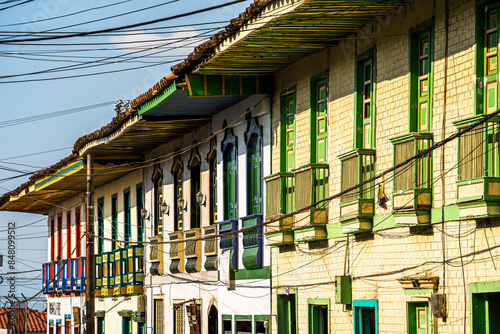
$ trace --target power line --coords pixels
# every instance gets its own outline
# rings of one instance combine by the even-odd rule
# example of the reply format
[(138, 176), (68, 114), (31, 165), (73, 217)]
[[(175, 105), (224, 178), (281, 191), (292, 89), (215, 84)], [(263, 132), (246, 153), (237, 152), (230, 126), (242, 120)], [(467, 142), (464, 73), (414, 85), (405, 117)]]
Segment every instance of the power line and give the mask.
[[(235, 0), (226, 3), (201, 9), (175, 15), (170, 16), (163, 18), (136, 23), (113, 28), (102, 29), (98, 30), (77, 33), (59, 36), (28, 38), (13, 40), (9, 40), (9, 42), (26, 42), (39, 41), (59, 39), (77, 37), (92, 35), (125, 29), (128, 29), (156, 23), (163, 22), (190, 16), (206, 12), (211, 11), (229, 6), (246, 1), (248, 0)], [(5, 41), (0, 41), (0, 44), (6, 44)]]

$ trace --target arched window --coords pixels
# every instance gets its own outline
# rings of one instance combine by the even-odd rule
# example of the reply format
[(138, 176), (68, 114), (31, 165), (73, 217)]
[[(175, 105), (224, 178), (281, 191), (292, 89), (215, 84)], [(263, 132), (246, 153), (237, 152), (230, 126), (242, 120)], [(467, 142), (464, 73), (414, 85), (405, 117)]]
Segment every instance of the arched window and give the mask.
[(174, 160), (174, 164), (172, 168), (172, 172), (174, 183), (174, 231), (183, 231), (183, 214), (184, 208), (179, 206), (179, 199), (183, 199), (183, 169), (182, 162), (178, 156)]
[(238, 218), (237, 207), (237, 188), (236, 184), (237, 180), (237, 159), (236, 161), (237, 153), (237, 138), (235, 137), (232, 129), (226, 129), (224, 138), (221, 147), (223, 154), (223, 167), (224, 203), (224, 218), (225, 220)]
[(211, 146), (210, 150), (208, 154), (207, 160), (209, 164), (209, 198), (210, 220), (210, 225), (214, 224), (217, 220), (217, 162), (216, 141), (214, 137), (211, 141)]
[(258, 125), (257, 119), (252, 117), (248, 117), (248, 123), (247, 130), (245, 134), (245, 138), (247, 146), (247, 214), (249, 215), (262, 213), (262, 127)]
[(155, 171), (153, 175), (154, 197), (153, 201), (154, 203), (154, 235), (161, 235), (163, 230), (163, 215), (162, 211), (161, 206), (163, 202), (163, 174), (159, 166), (155, 166)]
[(197, 201), (196, 196), (201, 190), (201, 159), (196, 149), (191, 150), (191, 155), (188, 166), (190, 171), (190, 198), (189, 202), (190, 208), (190, 228), (200, 228), (201, 224), (201, 214), (200, 205)]

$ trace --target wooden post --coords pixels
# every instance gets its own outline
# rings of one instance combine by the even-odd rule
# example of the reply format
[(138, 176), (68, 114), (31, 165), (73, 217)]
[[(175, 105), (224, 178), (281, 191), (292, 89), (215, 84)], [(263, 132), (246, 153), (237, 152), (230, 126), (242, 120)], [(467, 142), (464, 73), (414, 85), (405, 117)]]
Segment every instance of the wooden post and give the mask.
[(86, 329), (85, 334), (95, 334), (95, 324), (94, 320), (95, 316), (94, 293), (95, 289), (95, 266), (94, 243), (94, 209), (93, 205), (94, 201), (94, 186), (93, 163), (93, 158), (91, 154), (87, 154), (87, 181), (86, 204), (86, 230), (87, 234), (86, 239), (87, 240), (86, 247), (86, 295), (85, 300), (86, 310), (85, 327)]

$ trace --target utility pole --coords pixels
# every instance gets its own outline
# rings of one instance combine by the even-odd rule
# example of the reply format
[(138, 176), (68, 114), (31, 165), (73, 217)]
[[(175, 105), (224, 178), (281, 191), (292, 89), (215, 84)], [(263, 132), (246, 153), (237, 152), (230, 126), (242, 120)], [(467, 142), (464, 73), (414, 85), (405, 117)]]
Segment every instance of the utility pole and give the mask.
[(86, 239), (86, 293), (85, 301), (86, 309), (85, 327), (86, 329), (85, 334), (95, 334), (95, 329), (94, 317), (95, 315), (94, 295), (95, 287), (95, 266), (94, 243), (94, 205), (94, 182), (93, 159), (92, 154), (87, 154), (87, 181), (86, 204), (86, 230), (87, 234)]

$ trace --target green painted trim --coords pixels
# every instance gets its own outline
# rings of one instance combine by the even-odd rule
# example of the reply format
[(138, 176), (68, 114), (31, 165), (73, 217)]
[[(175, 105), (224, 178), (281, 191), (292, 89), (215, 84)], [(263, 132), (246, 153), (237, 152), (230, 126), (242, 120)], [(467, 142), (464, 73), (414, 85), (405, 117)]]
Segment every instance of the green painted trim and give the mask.
[(103, 310), (96, 310), (94, 313), (96, 318), (101, 318), (105, 317), (105, 311)]
[(363, 148), (356, 148), (354, 149), (338, 156), (338, 159), (342, 161), (357, 155), (357, 156), (366, 155), (374, 155), (376, 154), (376, 150), (375, 149)]
[(82, 169), (84, 167), (84, 163), (83, 160), (80, 160), (71, 165), (59, 170), (55, 174), (44, 179), (36, 183), (35, 184), (35, 190), (52, 181), (54, 181), (59, 178), (63, 178), (74, 172), (78, 169)]
[(222, 319), (231, 320), (232, 320), (232, 315), (224, 314), (222, 314), (221, 317)]
[[(444, 221), (455, 221), (460, 220), (459, 207), (456, 205), (453, 205), (449, 206), (445, 206), (444, 209)], [(442, 208), (434, 208), (432, 209), (431, 210), (431, 223), (439, 223), (443, 221), (442, 216)]]
[(488, 282), (469, 283), (469, 289), (470, 293), (485, 293), (500, 292), (500, 281), (490, 281)]
[[(276, 289), (276, 294), (281, 294), (279, 295), (287, 294), (286, 292), (286, 288), (285, 287), (281, 287)], [(297, 294), (298, 290), (298, 288), (296, 287), (288, 287), (288, 294)]]
[(265, 94), (273, 94), (274, 81), (274, 77), (270, 75), (223, 75), (211, 74), (213, 75), (186, 74), (186, 94), (188, 97), (221, 96), (242, 95)]
[[(317, 162), (316, 142), (317, 124), (317, 112), (316, 108), (317, 102), (317, 98), (316, 85), (320, 83), (321, 81), (325, 81), (326, 95), (326, 112), (325, 110), (327, 121), (328, 119), (328, 107), (329, 83), (328, 76), (329, 70), (327, 69), (311, 77), (310, 82), (310, 110), (309, 108), (310, 115), (309, 120), (310, 124), (309, 129), (309, 161), (312, 163)], [(326, 127), (328, 128), (328, 124)]]
[(327, 239), (335, 239), (340, 238), (344, 239), (345, 237), (346, 236), (342, 233), (343, 229), (343, 228), (340, 222), (335, 222), (337, 223), (329, 223), (326, 225)]
[(270, 322), (270, 318), (271, 316), (269, 315), (254, 315), (254, 320), (269, 320)]
[(142, 115), (147, 112), (151, 110), (157, 106), (165, 100), (176, 91), (178, 90), (176, 86), (176, 83), (174, 79), (170, 84), (169, 84), (160, 92), (159, 92), (152, 98), (146, 102), (137, 107), (138, 115)]
[(330, 299), (328, 298), (308, 298), (307, 300), (307, 304), (324, 305), (329, 305), (330, 303)]
[(327, 310), (326, 314), (327, 318), (327, 323), (326, 334), (330, 333), (330, 299), (326, 298), (308, 298), (307, 301), (308, 326), (308, 332), (309, 334), (313, 334), (318, 332), (320, 332), (315, 329), (313, 325), (313, 321), (312, 306), (315, 305), (325, 305), (327, 306)]
[(240, 269), (237, 271), (235, 271), (235, 280), (239, 280), (260, 279), (269, 279), (271, 276), (270, 266), (268, 266), (258, 269), (249, 270), (245, 269)]
[(378, 215), (374, 216), (373, 220), (373, 224), (372, 231), (377, 231), (400, 227), (395, 224), (395, 219), (394, 215), (390, 214), (385, 214), (387, 215)]
[(430, 294), (434, 293), (434, 290), (432, 289), (403, 289), (405, 294), (409, 295), (424, 294)]
[[(286, 99), (291, 95), (293, 95), (295, 114), (296, 116), (296, 105), (297, 101), (296, 90), (296, 85), (284, 90), (280, 94), (279, 120), (280, 131), (279, 132), (279, 142), (280, 172), (287, 172), (286, 163), (286, 124), (286, 115), (284, 111), (286, 108)], [(294, 131), (296, 137), (296, 119)]]
[(242, 320), (240, 319), (247, 320), (252, 320), (252, 315), (234, 315), (234, 319), (237, 320)]
[(410, 133), (395, 137), (389, 139), (392, 144), (394, 145), (409, 141), (416, 139), (433, 139), (433, 133), (427, 132), (412, 132)]

